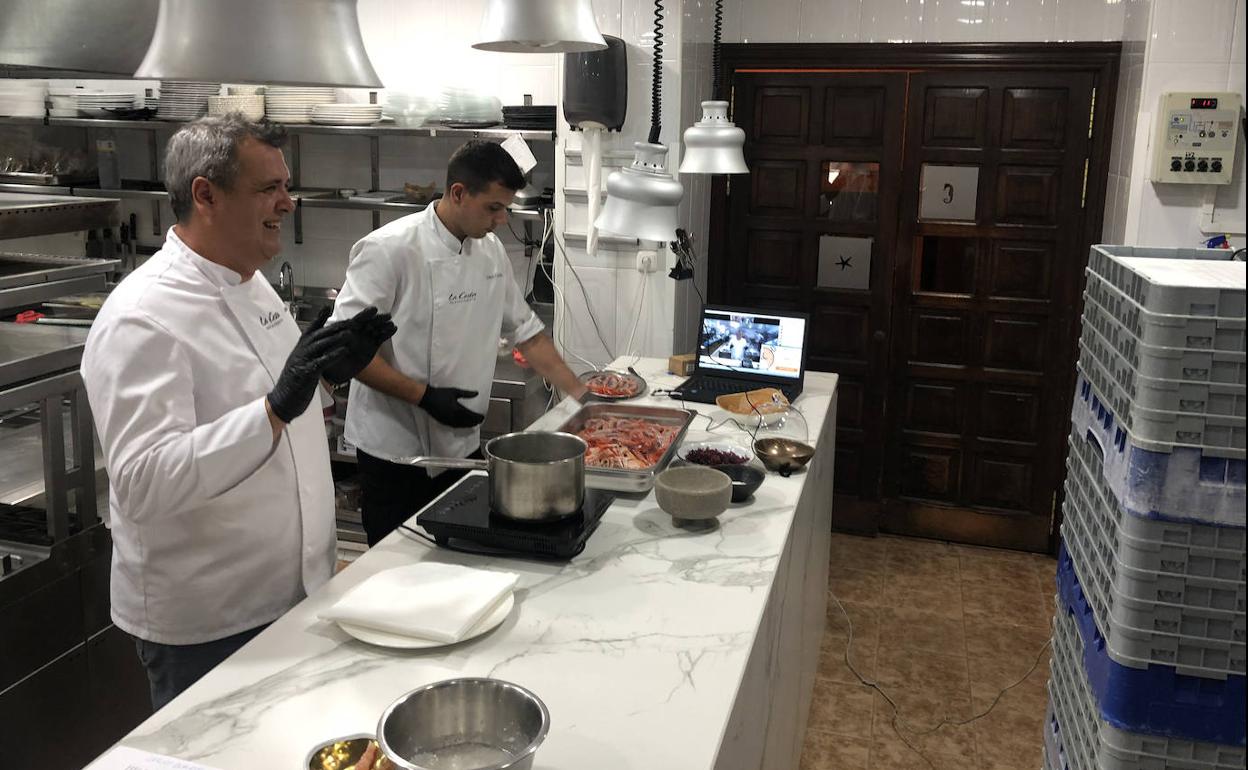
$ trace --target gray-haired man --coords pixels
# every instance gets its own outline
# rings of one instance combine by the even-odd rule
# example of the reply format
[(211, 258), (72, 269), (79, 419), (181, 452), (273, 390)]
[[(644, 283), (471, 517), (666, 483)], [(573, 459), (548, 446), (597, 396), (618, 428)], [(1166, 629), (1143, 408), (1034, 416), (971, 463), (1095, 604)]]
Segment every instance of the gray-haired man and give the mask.
[(87, 342), (81, 368), (110, 476), (110, 524), (114, 544), (111, 581), (112, 618), (133, 637), (150, 681), (154, 706), (161, 707), (330, 577), (334, 552), (334, 493), (320, 408), (311, 408), (321, 377), (340, 382), (353, 376), (395, 330), (388, 317), (371, 308), (342, 323), (325, 326), (325, 315), (302, 335), (267, 281), (256, 274), (281, 248), (281, 221), (295, 207), (288, 191), (288, 172), (280, 148), (286, 138), (281, 128), (232, 115), (190, 123), (171, 138), (166, 157), (166, 181), (177, 220), (160, 251), (120, 283), (99, 312)]

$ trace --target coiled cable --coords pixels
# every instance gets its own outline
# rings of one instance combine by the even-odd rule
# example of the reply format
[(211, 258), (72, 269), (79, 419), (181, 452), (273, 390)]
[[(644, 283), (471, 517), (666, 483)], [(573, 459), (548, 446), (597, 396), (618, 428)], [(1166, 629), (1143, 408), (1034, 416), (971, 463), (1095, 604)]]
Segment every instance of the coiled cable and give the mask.
[(722, 0), (716, 0), (714, 14), (712, 60), (712, 92), (716, 100), (720, 100), (721, 50), (721, 43), (723, 7)]
[(660, 106), (661, 98), (663, 27), (662, 21), (664, 14), (662, 0), (655, 0), (655, 8), (654, 15), (655, 21), (652, 89), (652, 107), (651, 124), (648, 141), (651, 145), (659, 143), (660, 127)]

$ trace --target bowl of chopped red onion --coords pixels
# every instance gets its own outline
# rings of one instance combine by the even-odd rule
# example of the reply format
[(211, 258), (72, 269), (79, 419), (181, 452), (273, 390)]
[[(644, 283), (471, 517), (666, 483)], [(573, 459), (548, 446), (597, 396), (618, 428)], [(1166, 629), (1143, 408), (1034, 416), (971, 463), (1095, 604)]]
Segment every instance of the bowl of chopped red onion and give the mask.
[(710, 466), (739, 465), (746, 464), (750, 459), (750, 451), (746, 448), (723, 442), (698, 442), (684, 445), (677, 450), (676, 457), (688, 464)]

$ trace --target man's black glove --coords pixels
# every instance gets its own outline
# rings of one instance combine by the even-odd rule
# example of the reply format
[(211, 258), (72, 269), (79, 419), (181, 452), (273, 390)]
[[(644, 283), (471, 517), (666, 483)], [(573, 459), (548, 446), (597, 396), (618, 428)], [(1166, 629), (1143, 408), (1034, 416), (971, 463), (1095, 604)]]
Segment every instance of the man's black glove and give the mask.
[(395, 333), (397, 329), (389, 314), (379, 313), (376, 307), (370, 306), (358, 313), (352, 318), (333, 326), (342, 326), (348, 329), (347, 353), (342, 358), (326, 367), (324, 371), (324, 378), (334, 384), (345, 382), (353, 378), (371, 362), (381, 345)]
[(273, 389), (268, 396), (268, 401), (275, 416), (284, 423), (290, 423), (307, 409), (312, 400), (324, 370), (341, 359), (348, 352), (349, 329), (339, 323), (325, 329), (325, 323), (333, 309), (326, 307), (309, 328), (303, 333), (288, 357), (281, 373)]
[(459, 403), (459, 399), (476, 397), (479, 392), (450, 387), (435, 387), (427, 384), (424, 395), (418, 405), (438, 422), (453, 428), (465, 428), (477, 426), (484, 421), (484, 415), (471, 411)]

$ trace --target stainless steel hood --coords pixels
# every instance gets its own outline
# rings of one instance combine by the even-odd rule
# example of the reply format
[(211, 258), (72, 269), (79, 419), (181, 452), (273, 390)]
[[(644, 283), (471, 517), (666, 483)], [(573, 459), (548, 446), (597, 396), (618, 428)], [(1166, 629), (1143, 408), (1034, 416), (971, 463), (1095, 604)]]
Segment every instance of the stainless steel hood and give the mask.
[(161, 0), (156, 28), (150, 48), (134, 76), (141, 78), (256, 83), (307, 86), (378, 87), (382, 85), (365, 50), (357, 15), (357, 0)]
[(90, 74), (132, 77), (147, 51), (156, 26), (159, 0), (0, 0), (0, 64)]

